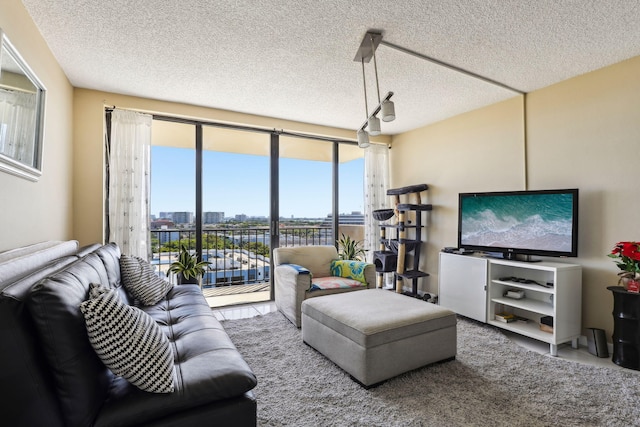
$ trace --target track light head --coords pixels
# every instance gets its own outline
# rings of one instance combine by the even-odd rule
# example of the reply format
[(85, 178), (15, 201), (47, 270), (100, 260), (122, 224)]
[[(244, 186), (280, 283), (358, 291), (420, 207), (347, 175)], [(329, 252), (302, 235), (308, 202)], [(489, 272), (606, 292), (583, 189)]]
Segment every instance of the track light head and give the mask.
[(388, 122), (395, 120), (395, 110), (394, 103), (391, 101), (387, 99), (387, 100), (383, 101), (381, 105), (382, 119), (383, 121)]
[(359, 129), (357, 133), (358, 147), (361, 148), (366, 148), (370, 145), (368, 133), (363, 129)]
[(368, 131), (369, 135), (374, 136), (380, 135), (381, 133), (380, 119), (379, 118), (375, 116), (371, 116), (368, 120)]

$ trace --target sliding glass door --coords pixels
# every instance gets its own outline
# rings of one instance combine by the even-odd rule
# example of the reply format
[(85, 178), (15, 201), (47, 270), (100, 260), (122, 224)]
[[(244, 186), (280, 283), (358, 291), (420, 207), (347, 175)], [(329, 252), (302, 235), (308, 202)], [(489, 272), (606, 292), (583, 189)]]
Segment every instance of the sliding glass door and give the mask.
[[(363, 215), (363, 152), (354, 145), (319, 139), (177, 119), (156, 117), (153, 122), (151, 168), (151, 232), (154, 261), (161, 272), (166, 272), (182, 243), (211, 264), (203, 282), (204, 295), (245, 294), (245, 302), (270, 298), (271, 255), (274, 248), (280, 246), (335, 244), (341, 232), (362, 241)], [(243, 302), (242, 298), (236, 298), (233, 303)]]
[(295, 246), (306, 245), (335, 244), (332, 229), (333, 205), (333, 143), (280, 135), (279, 140), (279, 246)]
[[(269, 263), (270, 255), (269, 238), (269, 134), (203, 126), (202, 187), (203, 255), (211, 264), (208, 282), (210, 287), (245, 285), (246, 294), (265, 291), (264, 299), (269, 299)], [(243, 302), (255, 299), (249, 294)]]
[(194, 209), (196, 201), (195, 170), (196, 151), (195, 146), (195, 128), (194, 124), (176, 123), (154, 120), (152, 124), (152, 139), (151, 156), (150, 233), (152, 253), (152, 262), (162, 275), (175, 282), (175, 279), (168, 274), (169, 266), (176, 258), (181, 243), (187, 244), (190, 248), (195, 249), (195, 220)]
[(345, 144), (339, 144), (338, 149), (338, 193), (339, 223), (337, 236), (338, 240), (343, 234), (358, 242), (364, 242), (364, 150), (355, 145)]

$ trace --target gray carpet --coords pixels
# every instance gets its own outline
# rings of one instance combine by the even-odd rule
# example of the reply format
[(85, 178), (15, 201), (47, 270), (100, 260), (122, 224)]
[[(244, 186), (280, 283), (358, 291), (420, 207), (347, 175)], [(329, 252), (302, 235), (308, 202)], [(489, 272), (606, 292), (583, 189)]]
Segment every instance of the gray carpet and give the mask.
[(516, 345), (494, 328), (464, 319), (458, 320), (458, 354), (456, 360), (427, 367), (399, 376), (369, 390), (364, 389), (333, 363), (302, 342), (300, 331), (278, 312), (248, 319), (224, 321), (223, 326), (258, 377), (258, 385), (254, 390), (258, 404), (258, 426), (627, 426), (640, 425), (640, 374), (633, 371), (590, 366), (538, 354)]

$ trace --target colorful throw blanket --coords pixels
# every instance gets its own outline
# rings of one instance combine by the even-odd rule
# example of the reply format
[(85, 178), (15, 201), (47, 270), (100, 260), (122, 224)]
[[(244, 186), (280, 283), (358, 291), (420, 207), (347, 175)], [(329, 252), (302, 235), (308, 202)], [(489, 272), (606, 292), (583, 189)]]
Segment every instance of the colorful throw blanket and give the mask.
[(366, 285), (359, 281), (354, 279), (330, 276), (331, 277), (314, 278), (310, 290), (312, 291), (316, 290), (337, 289), (343, 288), (345, 289), (350, 288), (365, 287)]

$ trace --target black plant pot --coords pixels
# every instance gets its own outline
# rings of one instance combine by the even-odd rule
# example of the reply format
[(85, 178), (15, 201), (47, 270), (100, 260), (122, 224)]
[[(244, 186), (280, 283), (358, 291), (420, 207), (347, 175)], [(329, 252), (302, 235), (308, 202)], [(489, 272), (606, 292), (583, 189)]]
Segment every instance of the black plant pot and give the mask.
[(178, 273), (177, 278), (177, 279), (179, 285), (188, 284), (194, 284), (198, 285), (199, 283), (198, 278), (193, 276), (188, 279), (186, 279), (182, 273)]

